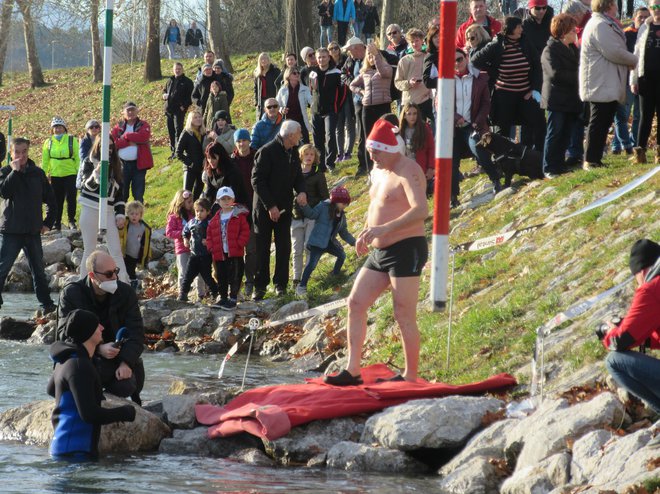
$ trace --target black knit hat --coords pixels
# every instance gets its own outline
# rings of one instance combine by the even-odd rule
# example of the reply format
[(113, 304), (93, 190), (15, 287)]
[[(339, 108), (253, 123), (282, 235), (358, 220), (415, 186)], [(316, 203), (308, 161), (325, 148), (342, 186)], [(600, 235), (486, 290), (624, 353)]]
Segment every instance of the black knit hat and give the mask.
[(99, 319), (93, 312), (82, 309), (75, 309), (67, 316), (64, 329), (64, 338), (78, 344), (83, 343), (93, 335), (99, 324)]
[(660, 245), (648, 239), (639, 239), (632, 245), (629, 264), (632, 274), (635, 275), (641, 271), (653, 265), (660, 257)]

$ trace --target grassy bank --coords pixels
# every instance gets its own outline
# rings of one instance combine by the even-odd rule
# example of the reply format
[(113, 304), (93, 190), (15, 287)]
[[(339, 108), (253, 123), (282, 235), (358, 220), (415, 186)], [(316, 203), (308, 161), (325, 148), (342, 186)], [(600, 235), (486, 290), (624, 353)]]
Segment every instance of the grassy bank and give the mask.
[[(644, 236), (660, 240), (659, 198), (660, 174), (619, 200), (567, 221), (540, 230), (493, 249), (455, 256), (451, 336), (447, 313), (432, 313), (421, 302), (418, 317), (422, 338), (421, 372), (424, 377), (459, 383), (480, 379), (497, 372), (512, 372), (530, 361), (537, 327), (558, 312), (583, 299), (612, 287), (626, 273), (628, 248), (634, 239)], [(452, 213), (451, 245), (542, 222), (577, 210), (651, 169), (653, 165), (631, 166), (623, 156), (607, 156), (605, 162), (610, 166), (590, 172), (578, 171), (551, 181), (514, 180), (515, 193), (476, 207), (456, 210)], [(90, 83), (89, 68), (45, 71), (50, 87), (30, 90), (27, 75), (7, 75), (0, 94), (3, 104), (15, 104), (19, 107), (14, 116), (15, 135), (23, 135), (40, 142), (48, 136), (50, 117), (60, 115), (70, 123), (69, 130), (78, 135), (87, 119), (100, 117), (101, 85)], [(168, 202), (181, 184), (181, 164), (166, 161), (169, 154), (161, 96), (164, 81), (146, 84), (141, 81), (142, 66), (116, 66), (113, 71), (113, 121), (118, 117), (121, 102), (131, 98), (141, 106), (141, 117), (153, 124), (155, 167), (147, 175), (147, 221), (155, 227), (163, 227)], [(365, 359), (402, 366), (403, 360), (389, 295), (378, 300), (370, 314), (370, 335)], [(255, 63), (254, 55), (234, 59), (236, 96), (231, 113), (237, 126), (251, 127), (253, 121), (251, 72)], [(324, 257), (309, 287), (311, 303), (327, 301), (335, 293), (346, 295), (350, 289), (349, 278), (329, 279), (332, 261)], [(604, 349), (590, 337), (586, 322), (575, 329), (585, 336), (580, 343), (567, 347), (561, 356), (575, 370), (604, 356)], [(362, 226), (368, 205), (368, 189), (364, 180), (349, 179), (346, 184), (354, 200), (348, 210), (349, 227), (355, 234)], [(462, 181), (462, 200), (466, 202), (489, 189), (484, 175)], [(337, 174), (328, 177), (329, 183), (354, 174), (356, 160), (339, 165)], [(349, 275), (362, 263), (349, 248), (345, 269)], [(422, 277), (422, 299), (428, 298), (430, 262)], [(184, 60), (185, 72), (193, 77), (198, 64)], [(170, 73), (170, 62), (163, 61), (163, 74)], [(451, 349), (448, 367), (446, 361), (448, 343)], [(464, 170), (471, 169), (473, 162), (464, 162)], [(6, 119), (3, 115), (0, 125), (6, 129)], [(426, 223), (430, 239), (431, 221)]]

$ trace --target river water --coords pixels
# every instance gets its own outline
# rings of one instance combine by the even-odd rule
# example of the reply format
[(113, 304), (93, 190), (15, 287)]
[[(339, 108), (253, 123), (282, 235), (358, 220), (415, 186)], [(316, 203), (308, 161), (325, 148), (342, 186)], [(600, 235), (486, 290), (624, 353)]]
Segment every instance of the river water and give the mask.
[[(139, 492), (184, 493), (230, 492), (243, 493), (298, 492), (321, 493), (355, 493), (368, 492), (391, 493), (421, 493), (438, 492), (437, 480), (432, 477), (414, 477), (375, 475), (332, 470), (284, 467), (278, 468), (257, 467), (223, 459), (157, 454), (109, 455), (96, 462), (73, 464), (53, 460), (48, 456), (48, 449), (0, 440), (0, 493), (127, 493)], [(45, 387), (52, 368), (48, 354), (48, 347), (0, 340), (0, 411), (34, 401), (48, 399)], [(223, 355), (204, 356), (184, 354), (146, 353), (144, 357), (147, 379), (142, 396), (145, 401), (163, 398), (173, 380), (217, 382), (217, 372)], [(304, 375), (291, 375), (289, 364), (278, 364), (252, 357), (245, 386), (300, 382)], [(33, 314), (37, 305), (33, 294), (3, 294), (4, 303), (0, 315), (26, 319)], [(245, 362), (245, 355), (236, 355), (226, 366), (223, 385), (240, 386)]]

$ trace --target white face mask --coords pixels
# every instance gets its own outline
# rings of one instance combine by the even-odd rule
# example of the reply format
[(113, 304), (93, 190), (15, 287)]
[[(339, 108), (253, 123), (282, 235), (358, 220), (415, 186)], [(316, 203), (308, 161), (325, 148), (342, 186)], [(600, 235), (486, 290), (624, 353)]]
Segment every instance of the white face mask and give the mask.
[(99, 283), (98, 287), (105, 292), (110, 294), (114, 294), (118, 287), (118, 285), (117, 280), (107, 280), (109, 281), (104, 281), (100, 283)]

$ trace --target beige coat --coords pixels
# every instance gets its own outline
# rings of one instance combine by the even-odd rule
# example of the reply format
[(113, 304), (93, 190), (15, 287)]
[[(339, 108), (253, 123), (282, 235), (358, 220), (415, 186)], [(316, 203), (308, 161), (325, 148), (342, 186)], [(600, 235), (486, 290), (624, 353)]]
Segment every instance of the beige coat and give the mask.
[(616, 101), (624, 103), (626, 99), (626, 87), (629, 67), (636, 67), (638, 57), (627, 50), (624, 32), (612, 18), (600, 13), (594, 13), (586, 25), (583, 34), (580, 60), (579, 81), (580, 97), (584, 102), (604, 103)]
[[(423, 77), (423, 66), (425, 55), (424, 53), (410, 54), (404, 56), (399, 62), (396, 73), (395, 80), (395, 85), (402, 93), (402, 105), (409, 102), (413, 103), (420, 104), (431, 98), (432, 94), (430, 89), (425, 86), (422, 81)], [(410, 79), (417, 79), (421, 82), (413, 89), (410, 84)]]
[(375, 58), (375, 67), (360, 73), (350, 84), (350, 90), (354, 93), (362, 95), (362, 106), (372, 106), (391, 102), (391, 93), (390, 89), (393, 69), (379, 52)]

